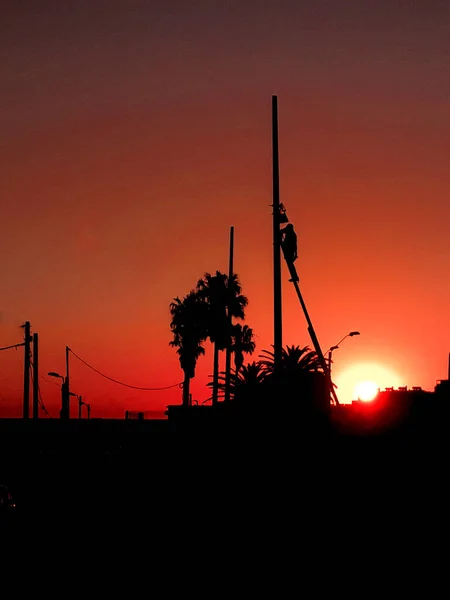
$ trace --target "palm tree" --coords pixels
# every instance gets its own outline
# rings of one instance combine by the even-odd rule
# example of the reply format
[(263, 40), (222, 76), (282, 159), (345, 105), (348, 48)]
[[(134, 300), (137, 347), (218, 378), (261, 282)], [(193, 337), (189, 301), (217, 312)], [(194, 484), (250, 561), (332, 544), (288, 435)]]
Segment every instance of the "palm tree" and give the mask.
[[(306, 399), (313, 401), (323, 402), (321, 395), (324, 388), (325, 377), (318, 357), (316, 352), (312, 350), (307, 346), (302, 347), (298, 346), (288, 346), (282, 349), (281, 364), (280, 372), (281, 378), (280, 383), (282, 388), (272, 393), (281, 393), (286, 400), (297, 399), (300, 393)], [(268, 381), (276, 382), (273, 379), (275, 366), (274, 353), (267, 350), (263, 350), (260, 356), (262, 359), (260, 363), (266, 374)]]
[(189, 395), (190, 381), (195, 375), (195, 369), (198, 358), (205, 353), (203, 343), (207, 337), (206, 321), (207, 311), (207, 306), (201, 297), (192, 289), (182, 300), (177, 296), (170, 305), (170, 313), (172, 317), (170, 327), (173, 334), (173, 340), (169, 342), (169, 345), (177, 348), (181, 367), (184, 373), (183, 392), (183, 397), (182, 402), (183, 406), (189, 406)]
[(253, 354), (256, 345), (254, 339), (254, 334), (252, 329), (247, 325), (242, 325), (239, 323), (232, 326), (232, 337), (231, 350), (234, 354), (234, 362), (236, 374), (237, 375), (242, 367), (244, 360), (244, 354)]
[[(281, 371), (282, 377), (292, 380), (308, 372), (316, 372), (321, 369), (321, 364), (316, 352), (307, 346), (302, 347), (298, 346), (289, 346), (282, 348), (281, 363)], [(272, 376), (275, 369), (275, 361), (274, 352), (263, 350), (260, 356), (262, 359), (260, 362), (268, 376)]]
[(219, 352), (227, 347), (230, 343), (229, 316), (240, 319), (245, 319), (245, 309), (248, 303), (248, 298), (241, 293), (242, 289), (238, 276), (234, 273), (231, 279), (225, 274), (217, 271), (214, 276), (207, 272), (202, 279), (198, 281), (196, 290), (198, 295), (206, 304), (208, 308), (207, 327), (207, 334), (214, 347), (213, 380), (213, 389), (212, 402), (214, 406), (217, 402), (218, 396), (219, 366)]
[[(258, 396), (267, 377), (266, 372), (262, 365), (258, 362), (253, 362), (243, 366), (241, 365), (240, 371), (235, 371), (231, 374), (230, 383), (230, 389), (232, 398), (237, 401), (252, 399)], [(223, 393), (226, 385), (226, 375), (223, 371), (219, 377), (218, 389)], [(213, 382), (207, 384), (208, 387), (213, 387)]]

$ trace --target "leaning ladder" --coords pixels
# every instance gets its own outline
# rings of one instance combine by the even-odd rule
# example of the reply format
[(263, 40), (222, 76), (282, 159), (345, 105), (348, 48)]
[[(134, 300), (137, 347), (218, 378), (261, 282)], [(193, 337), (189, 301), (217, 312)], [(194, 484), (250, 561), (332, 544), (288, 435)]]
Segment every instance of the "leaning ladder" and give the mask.
[(330, 394), (333, 399), (336, 406), (340, 404), (336, 394), (335, 387), (332, 381), (330, 369), (325, 359), (318, 340), (304, 300), (301, 293), (298, 282), (299, 278), (295, 267), (293, 263), (287, 260), (283, 247), (282, 248), (284, 257), (291, 276), (290, 280), (293, 284), (305, 316), (308, 326), (308, 331), (313, 345), (321, 366), (327, 379)]

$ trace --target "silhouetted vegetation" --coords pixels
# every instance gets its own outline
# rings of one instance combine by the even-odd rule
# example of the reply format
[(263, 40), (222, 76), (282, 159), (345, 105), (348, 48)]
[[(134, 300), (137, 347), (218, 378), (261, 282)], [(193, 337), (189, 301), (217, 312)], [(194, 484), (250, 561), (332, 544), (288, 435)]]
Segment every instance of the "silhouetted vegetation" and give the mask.
[(236, 374), (238, 374), (243, 365), (244, 359), (244, 354), (253, 354), (256, 346), (254, 339), (254, 334), (252, 329), (247, 325), (242, 325), (239, 323), (232, 326), (231, 343), (231, 350), (234, 356), (234, 362)]
[(231, 343), (232, 333), (229, 326), (228, 310), (232, 318), (245, 320), (245, 309), (248, 304), (248, 298), (242, 294), (242, 288), (238, 277), (235, 273), (231, 280), (226, 274), (216, 271), (215, 276), (208, 273), (197, 283), (197, 293), (207, 305), (207, 335), (214, 347), (213, 380), (213, 393), (212, 397), (213, 403), (217, 402), (218, 396), (219, 366), (219, 353), (227, 348)]
[(244, 353), (252, 353), (255, 347), (252, 330), (246, 326), (232, 323), (230, 329), (229, 310), (232, 318), (245, 319), (245, 309), (248, 303), (248, 298), (242, 294), (242, 288), (238, 275), (234, 274), (230, 281), (227, 275), (217, 270), (214, 276), (207, 272), (197, 283), (195, 290), (191, 290), (182, 300), (177, 296), (170, 305), (170, 313), (172, 318), (170, 326), (173, 336), (170, 346), (176, 347), (184, 374), (183, 393), (183, 405), (189, 405), (189, 389), (190, 381), (195, 375), (195, 368), (198, 358), (205, 353), (204, 343), (208, 338), (214, 347), (213, 382), (213, 402), (217, 401), (219, 376), (219, 352), (230, 346), (235, 354), (235, 365), (242, 366)]
[[(325, 375), (322, 370), (317, 354), (307, 346), (301, 347), (297, 345), (283, 348), (282, 355), (280, 379), (275, 380), (274, 353), (264, 349), (260, 355), (260, 360), (241, 366), (232, 373), (230, 385), (231, 389), (231, 399), (243, 408), (268, 414), (274, 411), (287, 409), (296, 412), (308, 413), (319, 412), (326, 413), (329, 406), (329, 394)], [(225, 390), (226, 378), (225, 373), (221, 372), (219, 379), (219, 389), (222, 398)], [(212, 382), (207, 385), (212, 387)]]
[(206, 352), (202, 343), (206, 340), (207, 334), (207, 315), (206, 306), (201, 296), (196, 291), (192, 290), (181, 300), (178, 296), (170, 305), (170, 313), (172, 317), (170, 327), (173, 334), (173, 339), (170, 343), (170, 345), (177, 348), (181, 367), (184, 373), (183, 392), (183, 405), (187, 406), (189, 403), (189, 397), (190, 381), (195, 375), (195, 369), (198, 358)]

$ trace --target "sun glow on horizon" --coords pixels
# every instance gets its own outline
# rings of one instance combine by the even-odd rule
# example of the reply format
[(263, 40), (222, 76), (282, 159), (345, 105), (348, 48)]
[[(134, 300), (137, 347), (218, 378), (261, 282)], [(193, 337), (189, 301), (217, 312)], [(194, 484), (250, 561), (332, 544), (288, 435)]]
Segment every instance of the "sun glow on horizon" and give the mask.
[(374, 381), (368, 380), (364, 380), (366, 381), (362, 381), (355, 385), (354, 392), (354, 397), (358, 400), (366, 401), (370, 401), (374, 399), (378, 392), (379, 387)]
[(391, 369), (382, 365), (375, 363), (358, 363), (353, 365), (336, 375), (333, 380), (337, 387), (336, 391), (338, 398), (341, 403), (350, 403), (355, 400), (371, 401), (377, 394), (379, 389), (383, 390), (387, 387), (392, 387), (396, 388), (405, 384), (397, 373)]

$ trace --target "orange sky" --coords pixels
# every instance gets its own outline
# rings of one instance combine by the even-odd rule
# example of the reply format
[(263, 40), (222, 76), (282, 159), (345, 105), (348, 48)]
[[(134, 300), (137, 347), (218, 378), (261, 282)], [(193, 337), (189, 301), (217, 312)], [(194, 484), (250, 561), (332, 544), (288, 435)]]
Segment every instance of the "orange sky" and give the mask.
[[(347, 339), (333, 357), (336, 382), (353, 365), (370, 364), (391, 370), (400, 384), (432, 389), (436, 379), (447, 377), (450, 290), (449, 191), (450, 5), (446, 2), (365, 2), (250, 2), (154, 3), (132, 1), (55, 3), (17, 3), (7, 0), (1, 21), (0, 174), (0, 347), (22, 341), (20, 325), (27, 319), (40, 337), (40, 372), (63, 371), (66, 345), (106, 375), (137, 386), (160, 387), (183, 380), (176, 353), (170, 347), (169, 304), (174, 296), (186, 294), (206, 271), (227, 270), (229, 227), (235, 226), (235, 267), (249, 301), (246, 322), (257, 332), (257, 354), (272, 344), (271, 95), (279, 95), (280, 196), (298, 233), (300, 286), (324, 351), (355, 328), (362, 336)], [(180, 401), (180, 389), (141, 393), (107, 381), (72, 359), (71, 388), (92, 404), (92, 416), (123, 416), (125, 410), (154, 410)], [(23, 352), (12, 350), (0, 352), (0, 415), (21, 416)], [(310, 345), (305, 320), (283, 270), (284, 344)], [(210, 347), (200, 360), (191, 392), (200, 402), (207, 398), (213, 355)], [(40, 379), (44, 403), (54, 417), (59, 413), (58, 381)], [(343, 401), (351, 401), (351, 391), (343, 389)]]

